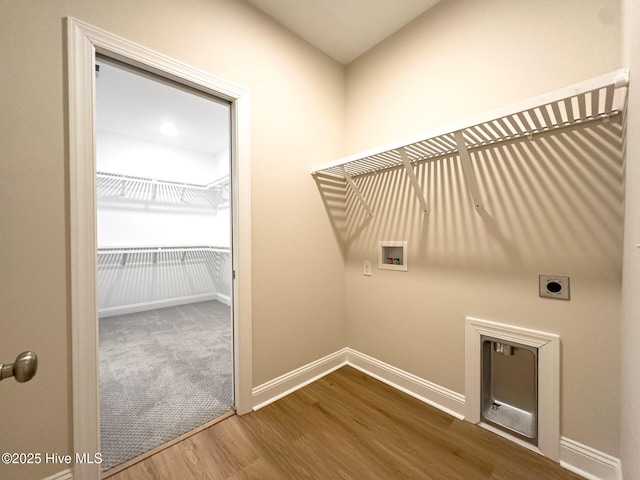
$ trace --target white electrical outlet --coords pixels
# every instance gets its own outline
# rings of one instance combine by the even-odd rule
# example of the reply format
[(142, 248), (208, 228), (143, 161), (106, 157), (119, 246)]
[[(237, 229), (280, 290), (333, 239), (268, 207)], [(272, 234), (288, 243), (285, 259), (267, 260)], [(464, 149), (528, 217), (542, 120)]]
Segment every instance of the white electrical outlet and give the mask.
[(363, 263), (363, 275), (366, 276), (371, 276), (372, 274), (371, 265), (371, 261), (367, 260), (366, 259)]

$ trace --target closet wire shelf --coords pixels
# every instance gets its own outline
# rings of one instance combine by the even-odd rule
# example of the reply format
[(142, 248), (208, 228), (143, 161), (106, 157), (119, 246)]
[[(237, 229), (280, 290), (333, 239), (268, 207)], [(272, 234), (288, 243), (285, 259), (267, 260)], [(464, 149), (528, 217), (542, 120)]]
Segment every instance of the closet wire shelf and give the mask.
[(212, 257), (221, 257), (225, 260), (231, 256), (230, 248), (226, 247), (208, 246), (169, 246), (139, 247), (135, 247), (98, 247), (97, 252), (99, 263), (107, 262), (111, 263), (116, 258), (120, 258), (120, 265), (125, 266), (133, 261), (151, 263), (156, 264), (162, 261), (168, 261), (172, 262), (179, 261), (183, 263), (193, 258)]
[(430, 210), (414, 172), (413, 166), (423, 162), (459, 155), (464, 175), (477, 209), (482, 209), (482, 204), (472, 168), (469, 152), (476, 149), (518, 139), (533, 140), (533, 136), (599, 120), (606, 122), (615, 115), (624, 114), (629, 73), (626, 68), (498, 110), (454, 124), (312, 168), (311, 174), (315, 176), (320, 174), (345, 178), (370, 217), (373, 213), (352, 178), (404, 166), (425, 214)]
[(183, 203), (195, 205), (207, 205), (217, 207), (228, 205), (230, 196), (230, 176), (226, 175), (216, 181), (206, 184), (184, 183), (106, 172), (97, 172), (96, 177), (98, 195), (102, 197), (118, 197), (146, 201), (159, 201), (169, 203)]

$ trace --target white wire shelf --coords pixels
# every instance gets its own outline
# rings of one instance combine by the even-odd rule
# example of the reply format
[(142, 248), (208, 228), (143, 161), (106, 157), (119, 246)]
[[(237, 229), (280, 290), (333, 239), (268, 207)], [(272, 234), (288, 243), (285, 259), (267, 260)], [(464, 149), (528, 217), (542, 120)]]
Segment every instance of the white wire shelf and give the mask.
[(100, 197), (122, 197), (148, 201), (157, 201), (169, 203), (182, 203), (196, 205), (209, 205), (217, 207), (228, 205), (229, 201), (229, 194), (230, 176), (226, 175), (215, 181), (207, 184), (201, 184), (177, 182), (105, 172), (97, 172), (96, 176), (97, 182), (97, 192)]
[(185, 262), (196, 257), (217, 257), (230, 258), (231, 251), (229, 247), (209, 246), (133, 246), (131, 247), (98, 247), (97, 253), (100, 264), (107, 263), (111, 265), (114, 261), (124, 266), (130, 263), (138, 263), (143, 262), (156, 264), (160, 261), (178, 261)]
[(629, 75), (628, 69), (621, 69), (605, 75), (476, 117), (427, 132), (312, 168), (311, 175), (326, 174), (344, 177), (369, 215), (373, 216), (371, 209), (353, 181), (353, 177), (401, 167), (405, 168), (425, 213), (429, 211), (424, 195), (415, 176), (413, 165), (459, 154), (464, 174), (477, 209), (482, 209), (482, 204), (473, 173), (469, 152), (475, 149), (519, 139), (531, 139), (536, 135), (595, 121), (608, 121), (611, 117), (624, 112)]
[(230, 253), (230, 247), (206, 246), (146, 246), (142, 247), (138, 246), (132, 247), (98, 247), (98, 254), (107, 255), (125, 253), (167, 253), (198, 252), (202, 251), (224, 253)]

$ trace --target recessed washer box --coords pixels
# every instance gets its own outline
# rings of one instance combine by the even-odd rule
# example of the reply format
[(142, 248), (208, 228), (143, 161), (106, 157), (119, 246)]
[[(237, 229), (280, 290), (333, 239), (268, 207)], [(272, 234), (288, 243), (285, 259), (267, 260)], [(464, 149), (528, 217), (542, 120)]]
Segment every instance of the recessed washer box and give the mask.
[(570, 300), (570, 293), (569, 276), (540, 275), (539, 278), (539, 293), (540, 297)]
[(379, 241), (379, 263), (378, 267), (381, 269), (395, 270), (402, 271), (407, 271), (408, 262), (407, 255), (407, 241)]

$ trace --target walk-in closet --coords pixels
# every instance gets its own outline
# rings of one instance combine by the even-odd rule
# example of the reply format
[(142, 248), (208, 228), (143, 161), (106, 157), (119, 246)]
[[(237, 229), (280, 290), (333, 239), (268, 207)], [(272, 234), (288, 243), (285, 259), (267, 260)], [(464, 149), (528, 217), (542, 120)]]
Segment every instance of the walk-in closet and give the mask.
[(230, 106), (224, 102), (139, 71), (101, 58), (96, 65), (96, 142), (97, 254), (99, 333), (101, 446), (104, 471), (126, 462), (207, 423), (233, 410), (233, 351), (231, 301)]

